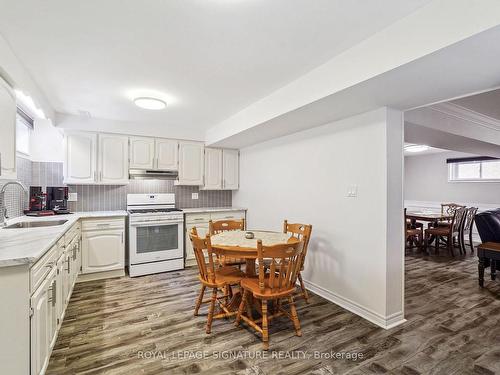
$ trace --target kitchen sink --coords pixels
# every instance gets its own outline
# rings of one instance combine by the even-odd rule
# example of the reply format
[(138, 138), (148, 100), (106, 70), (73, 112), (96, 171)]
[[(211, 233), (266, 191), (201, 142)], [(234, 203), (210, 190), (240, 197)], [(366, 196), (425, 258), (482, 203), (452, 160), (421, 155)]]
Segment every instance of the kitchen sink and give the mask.
[(65, 224), (68, 220), (48, 220), (46, 221), (30, 221), (20, 222), (6, 226), (2, 229), (16, 229), (29, 228), (44, 227), (57, 226)]

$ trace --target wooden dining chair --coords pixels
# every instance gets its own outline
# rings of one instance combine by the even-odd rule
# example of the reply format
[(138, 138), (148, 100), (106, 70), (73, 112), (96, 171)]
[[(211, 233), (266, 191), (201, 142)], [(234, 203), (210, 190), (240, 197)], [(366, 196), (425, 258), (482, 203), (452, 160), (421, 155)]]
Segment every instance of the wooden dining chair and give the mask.
[[(269, 347), (269, 342), (268, 321), (285, 314), (293, 323), (297, 337), (302, 335), (293, 295), (296, 289), (295, 285), (300, 269), (302, 257), (302, 252), (304, 245), (303, 240), (294, 244), (282, 244), (271, 246), (263, 246), (262, 241), (258, 239), (257, 244), (257, 252), (259, 263), (259, 268), (258, 277), (247, 277), (242, 279), (240, 284), (243, 290), (243, 294), (237, 315), (235, 325), (238, 326), (242, 320), (258, 332), (262, 334), (263, 346), (266, 351)], [(250, 294), (255, 299), (261, 301), (261, 306), (262, 318), (254, 320), (248, 308)], [(268, 315), (268, 301), (275, 301), (277, 308), (272, 315)], [(270, 272), (266, 273), (264, 269), (264, 259), (268, 260), (270, 265)], [(286, 311), (281, 303), (286, 298), (290, 307), (290, 312)], [(246, 315), (242, 314), (247, 306)]]
[[(239, 220), (227, 220), (209, 221), (209, 234), (212, 235), (220, 233), (226, 231), (233, 231), (238, 230), (242, 231), (246, 229), (246, 223), (244, 218)], [(230, 258), (225, 256), (221, 256), (217, 258), (219, 263), (223, 266), (230, 265), (235, 265), (241, 268), (241, 266), (247, 262), (243, 259)]]
[(309, 298), (308, 293), (303, 281), (301, 273), (304, 269), (304, 265), (312, 230), (312, 225), (306, 224), (294, 223), (290, 223), (286, 220), (284, 220), (283, 228), (283, 232), (290, 234), (298, 239), (303, 240), (304, 244), (304, 248), (302, 253), (302, 257), (300, 269), (298, 274), (298, 278), (300, 285), (301, 292), (297, 294), (301, 297), (303, 297), (307, 304), (309, 302)]
[(474, 246), (472, 236), (475, 216), (479, 208), (473, 207), (468, 208), (463, 221), (462, 229), (460, 234), (462, 251), (465, 255), (466, 249), (465, 244), (466, 240), (465, 237), (468, 236), (470, 249), (471, 249), (471, 253), (474, 253)]
[(424, 241), (424, 245), (425, 249), (427, 249), (430, 237), (431, 236), (435, 236), (435, 250), (437, 255), (440, 247), (441, 239), (445, 240), (444, 242), (449, 251), (452, 256), (454, 256), (453, 248), (455, 244), (454, 238), (458, 238), (460, 252), (462, 252), (461, 240), (460, 235), (461, 231), (461, 227), (463, 224), (463, 220), (465, 216), (466, 208), (462, 207), (457, 209), (454, 214), (449, 226), (438, 226), (431, 228), (425, 229)]
[[(206, 332), (208, 335), (211, 331), (212, 322), (214, 318), (233, 316), (237, 312), (230, 312), (225, 306), (228, 304), (229, 298), (232, 294), (231, 286), (239, 284), (241, 280), (245, 275), (238, 269), (232, 266), (218, 267), (216, 264), (215, 254), (212, 249), (209, 235), (204, 238), (198, 237), (196, 228), (192, 228), (189, 235), (193, 248), (199, 271), (199, 280), (201, 284), (201, 289), (195, 306), (194, 315), (197, 316), (202, 303), (210, 303), (206, 328)], [(211, 298), (203, 301), (204, 293), (207, 287), (213, 290)], [(219, 314), (215, 315), (215, 307), (217, 301), (223, 312)], [(223, 296), (219, 296), (219, 289), (223, 292)], [(225, 303), (220, 303), (221, 299)]]
[(407, 210), (405, 207), (404, 212), (405, 224), (405, 249), (411, 249), (414, 247), (413, 244), (416, 243), (418, 248), (422, 249), (423, 245), (423, 234), (424, 234), (422, 226), (418, 227), (413, 227), (412, 223), (407, 221), (406, 216)]
[[(456, 211), (461, 208), (465, 208), (465, 206), (459, 204), (453, 203), (442, 203), (441, 206), (441, 215), (444, 216), (449, 216), (453, 217), (454, 216)], [(437, 226), (442, 227), (448, 227), (452, 224), (450, 219), (447, 220), (437, 221)], [(436, 223), (429, 223), (429, 227), (430, 227), (434, 225), (434, 227)]]

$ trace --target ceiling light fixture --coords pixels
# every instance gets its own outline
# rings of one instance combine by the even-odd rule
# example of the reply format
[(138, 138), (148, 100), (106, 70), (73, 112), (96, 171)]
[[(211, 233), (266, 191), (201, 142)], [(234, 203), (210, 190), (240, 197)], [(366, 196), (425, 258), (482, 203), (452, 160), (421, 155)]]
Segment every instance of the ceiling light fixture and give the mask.
[(430, 147), (426, 145), (419, 145), (415, 144), (413, 145), (408, 145), (404, 147), (404, 150), (411, 153), (416, 153), (423, 152), (429, 150)]
[(166, 102), (160, 99), (151, 97), (138, 97), (134, 99), (135, 106), (136, 105), (141, 108), (151, 110), (161, 110), (165, 108), (166, 106)]

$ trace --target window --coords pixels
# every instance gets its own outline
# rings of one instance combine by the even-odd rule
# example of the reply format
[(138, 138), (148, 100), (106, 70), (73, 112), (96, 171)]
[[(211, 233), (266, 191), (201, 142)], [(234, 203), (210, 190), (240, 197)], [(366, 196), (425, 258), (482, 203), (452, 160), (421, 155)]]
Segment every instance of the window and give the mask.
[(458, 181), (483, 182), (493, 181), (500, 182), (500, 160), (493, 158), (481, 157), (478, 158), (448, 159), (449, 177), (449, 181), (456, 182)]
[(16, 118), (16, 151), (22, 154), (26, 155), (30, 155), (30, 141), (31, 133), (33, 129), (33, 119), (26, 114), (25, 112), (18, 108)]

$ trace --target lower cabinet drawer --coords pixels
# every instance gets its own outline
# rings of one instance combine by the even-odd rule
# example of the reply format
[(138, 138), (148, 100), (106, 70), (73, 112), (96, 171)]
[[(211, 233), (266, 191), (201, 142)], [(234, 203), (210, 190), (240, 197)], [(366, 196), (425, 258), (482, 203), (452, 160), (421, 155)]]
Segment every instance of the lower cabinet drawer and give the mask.
[(33, 293), (41, 283), (55, 265), (59, 256), (58, 246), (56, 245), (51, 248), (42, 258), (31, 267), (30, 272), (30, 292)]
[(211, 219), (212, 221), (223, 220), (237, 220), (245, 218), (245, 212), (243, 211), (228, 211), (224, 212), (215, 212), (211, 214)]
[(186, 223), (189, 224), (193, 224), (208, 223), (208, 222), (210, 219), (210, 214), (208, 213), (201, 213), (197, 214), (186, 214)]
[(124, 218), (120, 217), (121, 218), (114, 218), (92, 219), (87, 219), (83, 220), (82, 225), (82, 231), (105, 230), (110, 229), (114, 229), (118, 228), (119, 229), (124, 228), (125, 223)]

